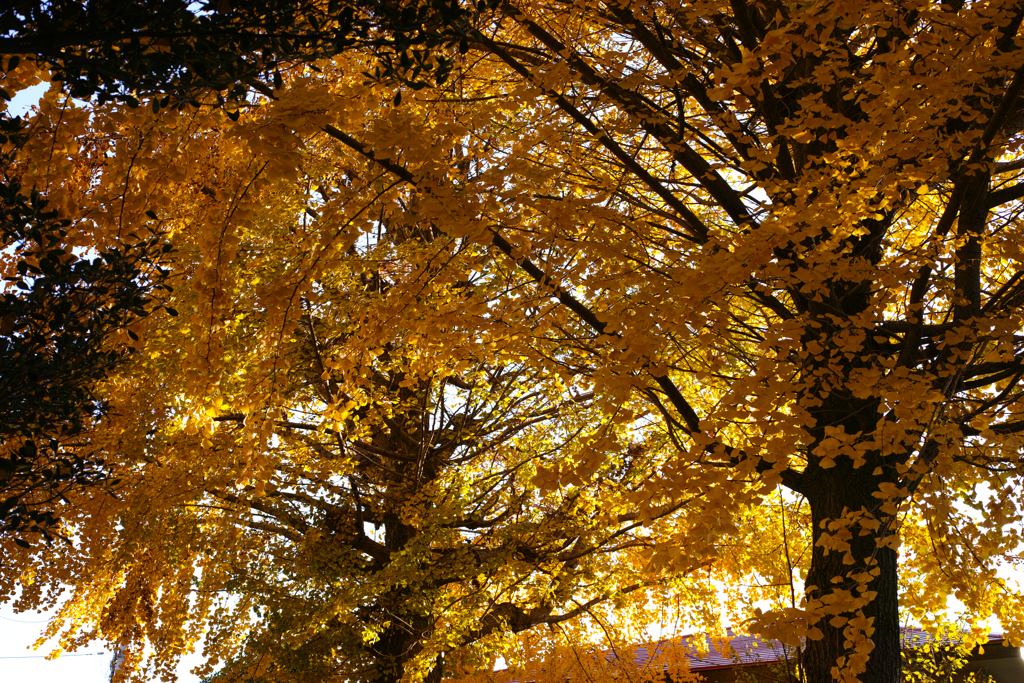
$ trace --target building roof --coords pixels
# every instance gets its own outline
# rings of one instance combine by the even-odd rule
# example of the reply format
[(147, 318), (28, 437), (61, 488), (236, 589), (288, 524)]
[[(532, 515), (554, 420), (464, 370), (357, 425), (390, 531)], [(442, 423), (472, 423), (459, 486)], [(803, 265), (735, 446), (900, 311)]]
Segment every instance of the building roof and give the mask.
[[(749, 635), (736, 635), (729, 629), (726, 634), (728, 641), (725, 651), (715, 646), (719, 640), (706, 635), (684, 636), (686, 657), (689, 661), (690, 669), (696, 671), (768, 664), (784, 660), (792, 650), (775, 641), (765, 640)], [(660, 650), (676, 645), (677, 641), (673, 639), (639, 645), (632, 651), (634, 666), (644, 667), (654, 663)], [(918, 647), (933, 640), (932, 636), (923, 630), (910, 628), (901, 628), (901, 639), (911, 647)], [(988, 637), (988, 644), (1003, 644), (1002, 634), (992, 633)]]
[[(686, 663), (690, 671), (698, 673), (752, 666), (761, 666), (783, 661), (793, 655), (793, 650), (775, 641), (761, 639), (755, 636), (736, 634), (728, 628), (723, 639), (701, 634), (668, 639), (637, 645), (627, 652), (631, 660), (627, 666), (634, 671), (646, 671), (649, 675), (668, 671)], [(935, 640), (931, 635), (921, 629), (901, 628), (901, 636), (905, 645), (915, 648)], [(605, 663), (614, 667), (620, 655), (612, 650), (591, 654), (597, 664), (603, 658)], [(505, 683), (529, 683), (533, 678), (507, 680), (501, 674), (513, 673), (506, 669), (494, 672), (499, 680)], [(1002, 634), (993, 633), (988, 636), (988, 644), (1004, 644)], [(570, 682), (572, 676), (569, 672), (565, 672), (565, 681)], [(1005, 680), (1017, 681), (1018, 677), (1014, 676)], [(997, 683), (1004, 678), (995, 677)]]
[[(719, 640), (706, 635), (686, 636), (685, 651), (691, 670), (706, 670), (748, 665), (764, 664), (778, 661), (786, 657), (785, 648), (777, 642), (761, 640), (754, 636), (733, 634), (731, 630), (726, 633), (729, 640), (725, 648), (715, 647)], [(670, 645), (676, 645), (675, 641), (662, 641), (640, 645), (633, 650), (634, 663), (638, 668), (652, 664), (651, 659), (657, 659), (659, 652)]]

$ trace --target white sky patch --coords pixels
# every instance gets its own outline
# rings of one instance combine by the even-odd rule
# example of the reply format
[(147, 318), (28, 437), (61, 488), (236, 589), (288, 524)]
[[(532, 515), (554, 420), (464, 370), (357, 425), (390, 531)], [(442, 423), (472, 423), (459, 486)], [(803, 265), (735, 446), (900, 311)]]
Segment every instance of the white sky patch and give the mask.
[(56, 643), (52, 641), (42, 648), (33, 650), (32, 646), (41, 635), (52, 612), (42, 614), (35, 612), (15, 613), (10, 605), (4, 605), (0, 610), (0, 670), (5, 681), (30, 681), (34, 683), (65, 683), (72, 681), (83, 683), (99, 683), (108, 681), (111, 653), (96, 644), (76, 653), (67, 653), (55, 660), (48, 660), (44, 658)]
[(46, 81), (17, 92), (8, 105), (8, 111), (11, 116), (23, 116), (29, 112), (33, 106), (37, 105), (40, 100), (50, 86)]
[[(44, 613), (32, 612), (15, 613), (10, 604), (0, 605), (0, 680), (12, 683), (19, 681), (35, 683), (105, 683), (109, 680), (110, 664), (113, 654), (99, 643), (95, 643), (77, 652), (66, 652), (53, 661), (44, 658), (56, 645), (56, 640), (52, 640), (39, 649), (31, 649), (41, 635), (54, 611)], [(201, 679), (190, 673), (191, 669), (203, 663), (206, 659), (198, 653), (183, 658), (177, 668), (176, 683), (199, 683)]]

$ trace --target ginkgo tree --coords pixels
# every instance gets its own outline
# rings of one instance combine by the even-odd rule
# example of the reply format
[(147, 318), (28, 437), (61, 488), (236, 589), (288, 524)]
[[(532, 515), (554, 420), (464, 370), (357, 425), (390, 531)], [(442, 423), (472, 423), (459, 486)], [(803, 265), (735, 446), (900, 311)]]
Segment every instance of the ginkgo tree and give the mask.
[[(966, 603), (976, 623), (995, 611), (1010, 627), (1019, 621), (1019, 596), (996, 572), (1019, 551), (1017, 404), (1020, 388), (1016, 214), (1021, 75), (1018, 32), (1022, 9), (1013, 4), (896, 6), (876, 3), (650, 6), (501, 6), (488, 26), (460, 25), (476, 62), (460, 76), (450, 98), (469, 103), (457, 143), (475, 148), (443, 172), (409, 145), (397, 152), (372, 132), (323, 126), (325, 132), (421, 192), (420, 212), (450, 231), (489, 245), (542, 298), (591, 330), (587, 343), (555, 323), (547, 335), (523, 335), (520, 353), (554, 369), (564, 362), (555, 349), (583, 347), (573, 371), (591, 377), (598, 395), (610, 403), (643, 396), (679, 442), (677, 491), (700, 491), (718, 502), (724, 515), (782, 485), (808, 500), (813, 542), (802, 607), (759, 615), (754, 626), (793, 645), (807, 638), (803, 659), (809, 679), (894, 680), (899, 671), (898, 552), (901, 537), (908, 539), (906, 564), (925, 577), (904, 604), (922, 618), (939, 610), (953, 592)], [(520, 299), (509, 297), (493, 314), (516, 325), (537, 321)]]
[[(79, 549), (58, 558), (20, 554), (18, 566), (40, 586), (79, 574), (68, 630), (98, 622), (108, 638), (148, 638), (170, 656), (198, 637), (192, 618), (214, 603), (188, 603), (196, 565), (181, 554), (208, 530), (226, 534), (222, 552), (256, 560), (249, 523), (272, 524), (284, 540), (296, 528), (284, 508), (258, 501), (296, 486), (278, 483), (279, 464), (344, 451), (327, 433), (375, 446), (355, 427), (395, 399), (366, 392), (372, 376), (399, 377), (440, 416), (477, 373), (513, 366), (593, 425), (615, 424), (620, 438), (576, 444), (557, 420), (535, 423), (538, 443), (561, 443), (556, 460), (531, 474), (532, 497), (561, 496), (599, 485), (592, 475), (623, 461), (631, 442), (650, 445), (661, 459), (631, 499), (641, 517), (656, 518), (668, 501), (687, 504), (651, 534), (647, 568), (686, 573), (701, 564), (722, 575), (800, 573), (803, 598), (751, 616), (750, 628), (802, 650), (806, 680), (895, 681), (900, 675), (899, 609), (922, 622), (938, 618), (951, 595), (962, 601), (976, 630), (995, 614), (1014, 643), (1021, 635), (1021, 593), (1000, 571), (1019, 560), (1020, 532), (1021, 286), (1020, 264), (1022, 8), (1013, 2), (734, 2), (515, 2), (436, 17), (436, 58), (454, 65), (440, 84), (375, 69), (375, 55), (357, 49), (283, 74), (280, 88), (221, 111), (155, 113), (106, 105), (70, 129), (50, 100), (36, 122), (63, 151), (77, 133), (90, 143), (59, 164), (41, 150), (25, 150), (25, 179), (63, 183), (60, 209), (88, 214), (100, 244), (150, 209), (179, 237), (179, 319), (144, 329), (146, 359), (107, 389), (139, 407), (110, 424), (105, 436), (124, 453), (125, 492), (81, 508)], [(754, 557), (740, 539), (752, 511), (773, 509), (782, 487), (808, 509), (809, 558)], [(310, 396), (309, 344), (320, 320), (345, 321), (343, 363), (320, 373), (318, 398)], [(380, 296), (359, 310), (323, 312), (338, 273), (365, 273), (340, 289), (349, 304), (374, 287)], [(229, 480), (247, 497), (217, 506), (226, 519), (172, 514), (222, 492)], [(402, 676), (425, 677), (442, 651), (426, 630)], [(237, 611), (213, 636), (230, 645), (248, 633)], [(236, 559), (201, 565), (212, 576), (227, 576)], [(267, 603), (282, 636), (292, 628), (273, 599)], [(312, 430), (283, 427), (313, 409)], [(301, 509), (326, 518), (332, 498)], [(269, 641), (256, 637), (244, 652), (265, 653)], [(268, 572), (239, 593), (274, 584)], [(261, 666), (246, 653), (237, 666)], [(391, 247), (402, 258), (372, 256)], [(580, 405), (571, 390), (594, 395)]]
[[(112, 455), (118, 481), (105, 496), (77, 495), (65, 524), (73, 545), (12, 552), (7, 592), (21, 582), (21, 606), (54, 599), (47, 589), (71, 582), (75, 593), (63, 609), (66, 648), (99, 636), (117, 645), (126, 656), (121, 672), (131, 674), (148, 644), (156, 648), (155, 673), (162, 673), (206, 631), (207, 672), (227, 660), (218, 677), (321, 680), (327, 677), (391, 681), (441, 677), (491, 663), (509, 634), (569, 620), (660, 582), (651, 555), (701, 510), (668, 493), (651, 504), (648, 482), (673, 460), (668, 443), (628, 407), (606, 415), (574, 376), (548, 373), (507, 350), (509, 330), (497, 320), (490, 331), (472, 323), (516, 283), (491, 265), (487, 249), (419, 223), (407, 202), (416, 199), (354, 153), (341, 159), (333, 142), (295, 166), (274, 147), (309, 91), (299, 86), (299, 99), (237, 119), (216, 108), (190, 117), (155, 117), (151, 109), (111, 108), (93, 110), (89, 127), (74, 128), (86, 112), (54, 88), (43, 100), (33, 123), (50, 145), (78, 143), (51, 166), (25, 154), (24, 181), (41, 184), (49, 173), (63, 174), (63, 211), (78, 206), (98, 245), (135, 221), (152, 219), (174, 236), (172, 314), (134, 328), (141, 354), (106, 387), (117, 410), (90, 436)], [(564, 479), (566, 486), (540, 494), (534, 482)], [(363, 99), (379, 96), (376, 87), (359, 86)], [(445, 261), (430, 263), (436, 249), (447, 249)], [(422, 282), (414, 296), (398, 283)]]
[[(909, 540), (906, 565), (922, 572), (921, 593), (904, 601), (920, 616), (941, 609), (946, 595), (957, 593), (977, 621), (996, 611), (1008, 626), (1019, 621), (1019, 595), (997, 576), (997, 565), (1019, 553), (1019, 514), (1014, 492), (1019, 486), (1019, 328), (1016, 203), (1024, 193), (1018, 182), (1021, 8), (1014, 4), (748, 3), (673, 5), (502, 5), (488, 27), (461, 26), (478, 59), (505, 68), (506, 80), (461, 75), (458, 94), (466, 100), (492, 98), (497, 81), (514, 104), (491, 106), (517, 137), (479, 139), (479, 171), (438, 182), (432, 169), (404, 162), (355, 134), (334, 136), (421, 191), (438, 222), (490, 245), (544, 295), (591, 329), (588, 360), (578, 365), (604, 397), (645, 396), (679, 441), (680, 491), (720, 489), (724, 513), (781, 485), (804, 497), (810, 506), (813, 546), (801, 608), (758, 615), (753, 626), (792, 645), (806, 637), (803, 660), (809, 679), (895, 680), (899, 672), (898, 557), (901, 536)], [(551, 348), (580, 340), (556, 335), (524, 344), (522, 354), (550, 358)], [(908, 528), (920, 524), (928, 529), (926, 546)], [(509, 300), (508, 316), (519, 315), (521, 303)], [(963, 508), (980, 508), (975, 520)]]

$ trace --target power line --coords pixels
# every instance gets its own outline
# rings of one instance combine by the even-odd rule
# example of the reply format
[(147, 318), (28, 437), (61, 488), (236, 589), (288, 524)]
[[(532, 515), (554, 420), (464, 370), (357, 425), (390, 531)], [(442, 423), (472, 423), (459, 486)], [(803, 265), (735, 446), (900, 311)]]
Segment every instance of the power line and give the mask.
[(47, 623), (50, 620), (29, 621), (25, 620), (21, 620), (11, 619), (0, 615), (0, 619), (14, 623), (35, 624)]

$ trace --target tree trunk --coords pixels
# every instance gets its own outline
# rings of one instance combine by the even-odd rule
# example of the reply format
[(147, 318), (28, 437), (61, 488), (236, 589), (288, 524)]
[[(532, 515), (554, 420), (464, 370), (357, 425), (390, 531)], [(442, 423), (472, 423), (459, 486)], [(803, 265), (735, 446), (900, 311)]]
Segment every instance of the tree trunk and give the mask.
[[(843, 458), (831, 469), (813, 468), (804, 494), (811, 507), (814, 545), (806, 583), (808, 603), (822, 602), (826, 613), (816, 625), (825, 637), (807, 640), (803, 657), (808, 683), (829, 683), (835, 680), (852, 680), (854, 675), (863, 683), (898, 683), (901, 675), (900, 639), (897, 592), (897, 550), (891, 547), (878, 547), (880, 533), (871, 522), (886, 522), (878, 509), (881, 501), (870, 494), (878, 490), (883, 477), (871, 475), (874, 464), (854, 469), (849, 459)], [(850, 535), (842, 539), (849, 547), (827, 549), (819, 542), (829, 534), (829, 526), (842, 518), (847, 511), (867, 511), (870, 517), (846, 528)], [(845, 598), (862, 599), (853, 610), (829, 611), (828, 607)], [(866, 664), (853, 652), (860, 641), (860, 652), (869, 651)]]

